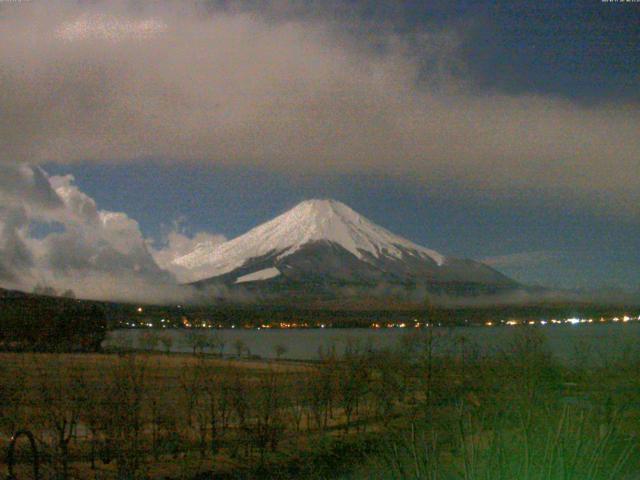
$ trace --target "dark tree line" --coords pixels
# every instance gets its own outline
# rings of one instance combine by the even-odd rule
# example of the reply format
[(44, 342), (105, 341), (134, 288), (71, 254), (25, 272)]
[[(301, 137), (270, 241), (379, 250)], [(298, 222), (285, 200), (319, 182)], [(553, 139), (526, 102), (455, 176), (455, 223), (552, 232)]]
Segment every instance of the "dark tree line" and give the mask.
[(0, 349), (14, 351), (97, 351), (106, 334), (107, 321), (104, 309), (98, 304), (82, 302), (70, 299), (40, 297), (0, 298)]

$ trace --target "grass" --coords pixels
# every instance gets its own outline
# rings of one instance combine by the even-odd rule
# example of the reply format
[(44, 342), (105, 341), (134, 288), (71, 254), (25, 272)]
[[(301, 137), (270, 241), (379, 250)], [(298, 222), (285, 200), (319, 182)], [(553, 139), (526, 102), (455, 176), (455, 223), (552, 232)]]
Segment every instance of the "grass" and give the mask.
[[(44, 459), (45, 478), (212, 478), (338, 478), (457, 480), (612, 480), (640, 478), (638, 433), (640, 429), (640, 357), (628, 350), (621, 358), (610, 358), (599, 366), (561, 365), (546, 351), (543, 339), (533, 328), (515, 329), (510, 349), (500, 354), (482, 357), (468, 340), (457, 342), (446, 356), (433, 355), (435, 343), (443, 340), (428, 332), (408, 337), (400, 349), (374, 353), (355, 342), (340, 359), (330, 353), (314, 364), (230, 360), (182, 354), (92, 355), (0, 354), (0, 425), (5, 433), (0, 443), (4, 449), (8, 432), (25, 427), (35, 431)], [(22, 468), (28, 466), (28, 454), (21, 450)], [(0, 475), (7, 473), (0, 465)]]

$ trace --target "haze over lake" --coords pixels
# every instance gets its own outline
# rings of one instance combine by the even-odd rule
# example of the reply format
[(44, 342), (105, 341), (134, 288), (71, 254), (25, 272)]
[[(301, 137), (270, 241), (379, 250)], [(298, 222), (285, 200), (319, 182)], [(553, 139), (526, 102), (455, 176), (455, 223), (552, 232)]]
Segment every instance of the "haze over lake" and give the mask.
[[(468, 351), (486, 354), (508, 351), (516, 333), (520, 328), (537, 328), (544, 334), (548, 351), (564, 363), (585, 362), (597, 364), (608, 361), (633, 351), (640, 341), (640, 323), (605, 324), (520, 327), (433, 327), (435, 353), (458, 351), (464, 346)], [(334, 348), (337, 354), (342, 354), (349, 343), (356, 342), (364, 348), (382, 349), (399, 347), (407, 336), (418, 334), (428, 335), (427, 329), (382, 329), (335, 328), (331, 329), (204, 329), (196, 331), (212, 338), (220, 338), (224, 343), (224, 355), (236, 356), (235, 343), (240, 339), (251, 354), (263, 358), (276, 358), (276, 346), (282, 346), (287, 350), (281, 357), (296, 360), (317, 360), (321, 350), (327, 352)], [(177, 352), (191, 352), (188, 336), (193, 330), (163, 329), (123, 329), (109, 332), (103, 347), (127, 347), (142, 348), (141, 337), (151, 331), (161, 335), (168, 335), (174, 340), (170, 350)], [(155, 349), (163, 349), (159, 342)]]

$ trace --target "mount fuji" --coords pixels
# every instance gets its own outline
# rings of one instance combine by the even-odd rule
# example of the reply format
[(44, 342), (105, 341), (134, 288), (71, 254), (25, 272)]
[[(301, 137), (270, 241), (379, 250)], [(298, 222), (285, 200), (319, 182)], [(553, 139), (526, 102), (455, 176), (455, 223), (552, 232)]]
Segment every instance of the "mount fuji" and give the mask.
[(495, 270), (477, 261), (449, 257), (400, 237), (368, 220), (344, 204), (333, 200), (309, 200), (301, 203), (290, 210), (236, 238), (218, 245), (198, 244), (193, 251), (174, 260), (173, 267), (187, 273), (195, 286), (223, 284), (229, 287), (287, 294), (326, 294), (356, 290), (360, 296), (364, 288), (379, 291), (387, 287), (411, 289), (420, 288), (433, 292), (461, 295), (497, 292), (518, 287), (517, 283)]

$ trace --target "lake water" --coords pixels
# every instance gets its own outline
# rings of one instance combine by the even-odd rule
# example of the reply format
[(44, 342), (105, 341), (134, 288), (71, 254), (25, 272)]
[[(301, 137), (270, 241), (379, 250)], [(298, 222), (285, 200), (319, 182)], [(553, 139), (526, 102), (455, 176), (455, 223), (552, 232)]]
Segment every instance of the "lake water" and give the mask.
[[(517, 330), (521, 328), (535, 328), (540, 330), (546, 338), (547, 349), (564, 363), (581, 362), (597, 363), (612, 359), (626, 352), (640, 353), (640, 322), (623, 323), (539, 326), (535, 327), (434, 327), (434, 350), (441, 353), (460, 348), (460, 338), (464, 338), (465, 345), (486, 353), (508, 350)], [(348, 343), (356, 341), (373, 348), (392, 348), (402, 346), (402, 338), (415, 333), (415, 329), (404, 329), (395, 328), (391, 329), (236, 329), (196, 330), (199, 333), (220, 339), (224, 342), (223, 354), (231, 356), (236, 354), (236, 345), (239, 339), (252, 355), (267, 359), (276, 357), (277, 346), (282, 346), (286, 351), (281, 358), (301, 360), (316, 360), (319, 356), (319, 351), (334, 348), (338, 354), (342, 353)], [(128, 347), (141, 348), (144, 336), (151, 329), (123, 329), (110, 332), (102, 346), (109, 347)], [(175, 352), (191, 352), (189, 340), (190, 330), (166, 329), (152, 331), (159, 335), (172, 337), (171, 350)], [(162, 351), (163, 345), (159, 344), (155, 348)]]

